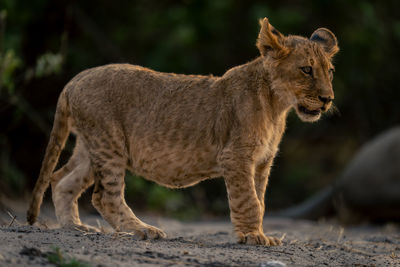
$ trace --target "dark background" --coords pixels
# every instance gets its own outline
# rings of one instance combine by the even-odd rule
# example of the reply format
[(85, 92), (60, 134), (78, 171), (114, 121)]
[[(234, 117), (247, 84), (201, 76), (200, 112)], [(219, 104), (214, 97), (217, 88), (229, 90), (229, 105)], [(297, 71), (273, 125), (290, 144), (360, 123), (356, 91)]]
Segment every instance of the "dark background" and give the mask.
[[(336, 71), (334, 81), (335, 103), (340, 113), (325, 116), (318, 123), (304, 124), (292, 112), (288, 119), (287, 129), (271, 175), (267, 195), (267, 209), (274, 210), (290, 206), (303, 200), (335, 180), (360, 146), (377, 134), (399, 123), (400, 109), (399, 105), (400, 5), (398, 0), (386, 1), (347, 0), (277, 1), (192, 0), (176, 1), (142, 0), (138, 1), (106, 0), (89, 1), (41, 0), (24, 1), (0, 0), (0, 194), (8, 198), (27, 198), (36, 180), (51, 128), (57, 98), (63, 87), (74, 75), (87, 68), (109, 63), (124, 62), (145, 66), (159, 71), (192, 74), (208, 74), (221, 75), (231, 67), (245, 63), (259, 55), (255, 43), (259, 28), (258, 18), (268, 17), (273, 25), (284, 34), (296, 34), (308, 36), (319, 27), (327, 27), (336, 34), (341, 50), (335, 59)], [(153, 211), (183, 218), (192, 218), (204, 215), (228, 215), (228, 206), (223, 179), (207, 181), (189, 189), (169, 190), (127, 174), (127, 198), (137, 210)], [(73, 146), (73, 138), (60, 161), (65, 162)], [(87, 204), (90, 198), (87, 194), (84, 199)]]

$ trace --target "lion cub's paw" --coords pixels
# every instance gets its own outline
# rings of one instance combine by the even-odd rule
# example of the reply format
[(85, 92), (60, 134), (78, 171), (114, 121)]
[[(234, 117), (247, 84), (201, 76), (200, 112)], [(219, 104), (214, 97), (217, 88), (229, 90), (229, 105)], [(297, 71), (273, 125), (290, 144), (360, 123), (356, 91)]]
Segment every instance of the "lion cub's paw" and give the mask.
[(282, 244), (281, 240), (275, 237), (272, 237), (266, 236), (261, 232), (255, 232), (245, 233), (239, 232), (238, 235), (238, 242), (240, 243), (252, 245), (257, 245), (274, 246), (278, 246)]
[(139, 229), (134, 230), (135, 235), (137, 235), (140, 239), (144, 240), (145, 239), (157, 239), (166, 238), (167, 236), (165, 233), (165, 232), (158, 228), (150, 225), (146, 225)]

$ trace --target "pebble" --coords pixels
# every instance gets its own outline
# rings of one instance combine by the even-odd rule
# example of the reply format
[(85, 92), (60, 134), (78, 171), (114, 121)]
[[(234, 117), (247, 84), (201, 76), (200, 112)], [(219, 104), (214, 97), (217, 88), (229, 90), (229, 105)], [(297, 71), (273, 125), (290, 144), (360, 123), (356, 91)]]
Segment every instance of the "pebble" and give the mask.
[(269, 262), (262, 263), (258, 266), (261, 267), (284, 267), (288, 266), (284, 263), (280, 261), (267, 261)]

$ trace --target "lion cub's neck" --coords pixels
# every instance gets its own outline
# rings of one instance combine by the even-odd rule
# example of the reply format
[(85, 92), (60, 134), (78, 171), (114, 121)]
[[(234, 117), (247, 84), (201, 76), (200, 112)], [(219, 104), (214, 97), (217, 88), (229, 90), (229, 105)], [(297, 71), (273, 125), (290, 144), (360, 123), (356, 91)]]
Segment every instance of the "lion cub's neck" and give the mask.
[(240, 65), (229, 70), (221, 77), (218, 82), (222, 83), (227, 93), (235, 96), (237, 105), (242, 105), (242, 107), (237, 107), (246, 114), (248, 120), (250, 115), (254, 115), (254, 119), (258, 118), (264, 120), (266, 119), (270, 122), (275, 122), (285, 120), (289, 109), (292, 107), (289, 100), (284, 98), (280, 92), (272, 87), (273, 82), (270, 77), (269, 70), (264, 65), (264, 59), (259, 57), (243, 65)]

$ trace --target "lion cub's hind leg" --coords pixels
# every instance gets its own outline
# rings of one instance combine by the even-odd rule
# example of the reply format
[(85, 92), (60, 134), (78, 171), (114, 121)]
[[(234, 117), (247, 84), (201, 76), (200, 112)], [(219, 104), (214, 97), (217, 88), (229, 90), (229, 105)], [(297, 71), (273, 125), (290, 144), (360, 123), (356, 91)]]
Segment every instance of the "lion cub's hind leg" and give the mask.
[(92, 202), (95, 207), (103, 217), (116, 231), (132, 233), (142, 239), (151, 238), (156, 239), (166, 237), (166, 234), (161, 230), (145, 223), (138, 219), (126, 203), (124, 197), (124, 188), (125, 186), (124, 179), (126, 167), (126, 159), (117, 151), (113, 151), (109, 149), (101, 148), (92, 148), (90, 151), (93, 173), (95, 182), (95, 186), (92, 198)]
[(100, 231), (97, 228), (84, 224), (80, 221), (78, 207), (78, 200), (80, 196), (89, 186), (93, 184), (93, 176), (90, 169), (90, 162), (86, 148), (78, 137), (74, 151), (74, 152), (67, 164), (53, 174), (51, 183), (53, 194), (52, 196), (57, 218), (61, 226), (65, 228), (78, 229), (86, 231)]

